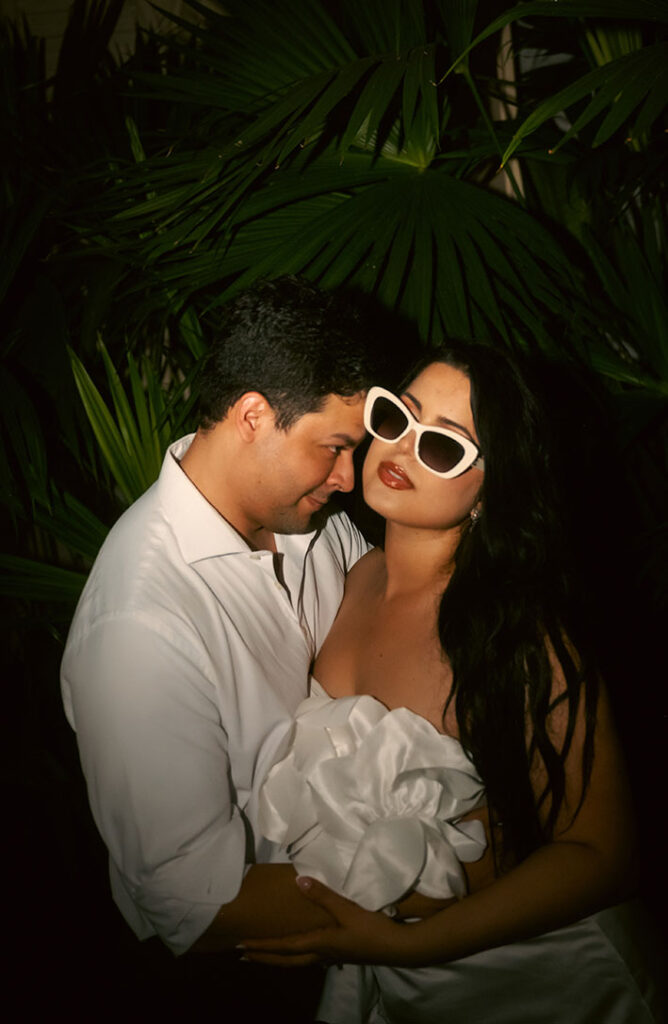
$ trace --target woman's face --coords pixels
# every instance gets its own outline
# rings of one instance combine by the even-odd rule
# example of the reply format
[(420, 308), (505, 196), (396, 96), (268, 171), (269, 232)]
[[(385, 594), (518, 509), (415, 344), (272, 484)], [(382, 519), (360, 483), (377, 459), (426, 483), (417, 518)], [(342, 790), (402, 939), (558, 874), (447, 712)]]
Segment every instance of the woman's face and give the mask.
[[(364, 497), (368, 505), (390, 521), (418, 528), (445, 530), (460, 526), (467, 521), (472, 508), (476, 505), (483, 478), (483, 470), (472, 467), (457, 477), (442, 479), (430, 472), (417, 461), (415, 454), (415, 431), (411, 431), (398, 442), (392, 443), (373, 439), (363, 466)], [(422, 371), (400, 396), (408, 409), (421, 424), (449, 428), (478, 444), (470, 402), (470, 381), (462, 371), (436, 361)]]

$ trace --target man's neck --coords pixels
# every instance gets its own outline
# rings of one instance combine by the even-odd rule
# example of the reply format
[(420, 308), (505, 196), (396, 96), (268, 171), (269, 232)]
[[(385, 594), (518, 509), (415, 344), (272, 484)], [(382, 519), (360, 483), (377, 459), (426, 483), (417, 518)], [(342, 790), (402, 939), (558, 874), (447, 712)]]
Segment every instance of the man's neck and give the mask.
[(234, 474), (231, 468), (224, 472), (222, 466), (233, 467), (235, 460), (231, 457), (226, 460), (219, 439), (213, 436), (213, 431), (206, 432), (198, 431), (190, 446), (180, 461), (181, 468), (192, 483), (209, 503), (243, 539), (252, 550), (267, 550), (275, 553), (277, 549), (274, 534), (260, 525), (249, 521), (235, 495)]

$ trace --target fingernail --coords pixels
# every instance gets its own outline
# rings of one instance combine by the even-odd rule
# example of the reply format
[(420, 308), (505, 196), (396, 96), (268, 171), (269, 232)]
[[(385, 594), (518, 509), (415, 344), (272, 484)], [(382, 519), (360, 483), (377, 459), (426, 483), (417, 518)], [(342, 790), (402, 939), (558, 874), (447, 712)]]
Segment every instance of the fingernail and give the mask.
[(300, 890), (305, 891), (305, 892), (310, 890), (312, 886), (312, 879), (308, 877), (304, 876), (298, 876), (296, 879), (296, 883)]

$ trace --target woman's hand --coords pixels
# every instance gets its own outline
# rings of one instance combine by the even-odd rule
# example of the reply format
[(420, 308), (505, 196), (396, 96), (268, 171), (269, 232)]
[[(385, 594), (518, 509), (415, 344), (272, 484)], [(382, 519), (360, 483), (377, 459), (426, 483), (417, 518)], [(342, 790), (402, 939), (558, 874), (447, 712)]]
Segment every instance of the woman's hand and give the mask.
[(368, 911), (311, 878), (301, 877), (296, 880), (303, 895), (329, 913), (336, 920), (336, 926), (296, 934), (280, 939), (268, 939), (246, 940), (239, 948), (247, 959), (257, 962), (287, 967), (298, 967), (321, 963), (377, 963), (409, 966), (420, 961), (416, 951), (411, 952), (415, 925), (397, 923), (381, 912)]

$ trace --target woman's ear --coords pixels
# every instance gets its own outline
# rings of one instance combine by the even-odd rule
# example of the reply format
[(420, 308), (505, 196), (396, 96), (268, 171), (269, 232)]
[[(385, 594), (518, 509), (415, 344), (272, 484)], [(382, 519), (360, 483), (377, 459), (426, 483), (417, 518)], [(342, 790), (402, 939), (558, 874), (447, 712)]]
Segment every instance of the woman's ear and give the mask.
[(273, 429), (275, 419), (273, 410), (266, 398), (260, 392), (248, 392), (243, 394), (233, 407), (232, 411), (234, 424), (242, 440), (246, 443), (252, 443), (267, 429)]

